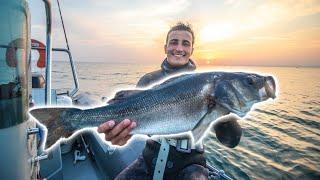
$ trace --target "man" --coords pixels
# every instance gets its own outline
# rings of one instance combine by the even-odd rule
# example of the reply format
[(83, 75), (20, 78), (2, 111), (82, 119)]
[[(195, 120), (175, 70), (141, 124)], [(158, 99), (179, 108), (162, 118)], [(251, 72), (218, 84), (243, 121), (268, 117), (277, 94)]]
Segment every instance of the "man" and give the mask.
[[(208, 179), (208, 171), (206, 168), (206, 161), (204, 155), (203, 147), (190, 147), (191, 141), (188, 139), (176, 140), (178, 139), (161, 139), (157, 137), (151, 137), (151, 139), (147, 141), (146, 146), (141, 156), (137, 160), (118, 175), (116, 179), (150, 179), (155, 176), (154, 171), (155, 167), (157, 170), (158, 154), (160, 157), (159, 149), (162, 145), (164, 141), (170, 145), (169, 152), (165, 166), (164, 174), (161, 176), (165, 179)], [(189, 25), (181, 23), (178, 23), (171, 28), (167, 34), (166, 41), (164, 48), (166, 58), (161, 65), (161, 69), (144, 75), (138, 82), (137, 87), (145, 87), (166, 77), (178, 73), (196, 70), (196, 65), (190, 58), (193, 52), (193, 47), (195, 38), (193, 31)], [(131, 137), (130, 132), (137, 124), (129, 119), (125, 119), (120, 123), (116, 125), (114, 121), (111, 120), (99, 126), (98, 131), (100, 133), (105, 133), (105, 139), (117, 145), (124, 145)]]
[[(160, 70), (149, 73), (143, 76), (138, 82), (137, 87), (145, 87), (170, 75), (181, 72), (192, 71), (196, 69), (194, 62), (190, 58), (193, 52), (194, 39), (194, 33), (190, 26), (182, 23), (178, 23), (170, 29), (166, 38), (166, 43), (164, 46), (164, 50), (167, 57), (163, 62)], [(202, 149), (199, 150), (193, 149), (189, 152), (178, 151), (175, 146), (174, 148), (171, 144), (168, 159), (172, 164), (172, 166), (177, 169), (171, 171), (166, 169), (164, 176), (165, 179), (172, 178), (193, 179), (207, 179), (208, 175), (207, 169), (205, 167), (205, 160)], [(160, 145), (155, 138), (154, 140), (148, 140), (142, 156), (141, 156), (130, 166), (118, 175), (117, 179), (138, 178), (142, 178), (149, 179), (153, 176), (153, 172), (155, 164), (155, 160), (154, 157), (157, 157)], [(98, 132), (105, 133), (105, 139), (112, 142), (113, 144), (124, 145), (130, 138), (130, 130), (136, 127), (136, 123), (126, 119), (115, 126), (114, 121), (109, 121), (103, 124), (98, 128)], [(174, 161), (183, 161), (187, 162), (186, 164), (177, 162)], [(180, 158), (175, 159), (177, 156)]]

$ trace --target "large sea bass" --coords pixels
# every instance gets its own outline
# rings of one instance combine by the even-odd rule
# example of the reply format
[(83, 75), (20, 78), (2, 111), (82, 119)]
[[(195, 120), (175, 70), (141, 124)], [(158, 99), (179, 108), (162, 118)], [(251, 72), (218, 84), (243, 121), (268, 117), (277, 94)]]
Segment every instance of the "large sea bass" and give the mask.
[(269, 76), (262, 76), (250, 73), (232, 72), (202, 72), (204, 73), (183, 74), (166, 80), (147, 89), (139, 89), (123, 91), (118, 92), (112, 100), (107, 105), (90, 109), (85, 109), (58, 107), (50, 107), (34, 109), (29, 112), (48, 128), (47, 144), (48, 147), (61, 137), (68, 137), (75, 131), (85, 127), (94, 127), (103, 123), (107, 120), (113, 119), (118, 123), (126, 118), (136, 121), (137, 127), (132, 130), (132, 134), (163, 135), (170, 134), (174, 134), (191, 131), (196, 142), (199, 139), (212, 122), (219, 118), (228, 114), (233, 113), (241, 117), (245, 116), (254, 104), (275, 97), (276, 86), (273, 77)]

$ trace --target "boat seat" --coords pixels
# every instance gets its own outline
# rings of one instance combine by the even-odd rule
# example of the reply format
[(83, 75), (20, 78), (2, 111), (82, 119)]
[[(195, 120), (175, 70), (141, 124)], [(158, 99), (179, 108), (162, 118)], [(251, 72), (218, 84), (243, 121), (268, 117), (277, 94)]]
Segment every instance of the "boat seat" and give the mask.
[(32, 74), (32, 88), (44, 88), (45, 84), (45, 80), (42, 74)]

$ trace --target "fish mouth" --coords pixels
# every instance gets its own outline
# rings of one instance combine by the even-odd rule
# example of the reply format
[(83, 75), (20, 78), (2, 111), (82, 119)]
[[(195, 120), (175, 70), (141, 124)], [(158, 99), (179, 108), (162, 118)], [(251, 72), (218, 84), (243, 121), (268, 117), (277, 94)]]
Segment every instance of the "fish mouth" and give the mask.
[(273, 78), (274, 77), (269, 76), (265, 78), (265, 82), (263, 87), (260, 89), (259, 90), (259, 95), (262, 100), (267, 100), (265, 99), (272, 98), (272, 99), (276, 98), (276, 87), (275, 82)]

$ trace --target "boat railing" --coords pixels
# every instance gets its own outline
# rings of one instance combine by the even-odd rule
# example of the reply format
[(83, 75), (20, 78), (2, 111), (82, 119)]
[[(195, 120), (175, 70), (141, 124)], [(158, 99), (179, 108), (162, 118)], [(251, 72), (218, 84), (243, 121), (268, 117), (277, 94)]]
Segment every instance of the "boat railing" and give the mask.
[[(74, 63), (71, 52), (70, 51), (70, 50), (63, 48), (52, 48), (52, 51), (64, 52), (68, 54), (70, 64), (73, 78), (74, 86), (74, 88), (70, 91), (67, 92), (67, 94), (67, 95), (71, 97), (74, 96), (79, 89), (79, 85), (76, 71), (74, 64)], [(45, 50), (45, 48), (37, 47), (32, 47), (33, 50)], [(62, 93), (62, 94), (66, 94), (66, 93)], [(61, 94), (57, 94), (60, 95), (61, 95)]]
[(46, 44), (45, 48), (46, 52), (46, 72), (45, 94), (45, 103), (46, 105), (50, 105), (51, 103), (51, 68), (52, 58), (51, 60), (52, 54), (51, 46), (52, 44), (52, 40), (51, 42), (52, 36), (51, 32), (52, 30), (52, 14), (51, 1), (49, 0), (43, 0), (44, 4), (45, 4), (46, 16)]
[[(66, 93), (59, 94), (59, 95), (66, 94), (70, 97), (74, 96), (79, 89), (79, 85), (77, 76), (72, 55), (70, 51), (67, 39), (66, 40), (67, 46), (66, 50), (65, 48), (53, 48), (51, 47), (52, 43), (52, 36), (51, 32), (52, 28), (52, 14), (51, 1), (49, 0), (42, 0), (45, 4), (46, 16), (46, 43), (45, 47), (31, 47), (32, 49), (39, 50), (45, 50), (45, 63), (46, 67), (45, 72), (45, 103), (46, 105), (50, 105), (52, 100), (50, 99), (52, 98), (51, 94), (52, 88), (51, 88), (52, 66), (52, 51), (57, 51), (64, 52), (68, 54), (69, 60), (71, 67), (74, 83), (74, 88)], [(61, 18), (62, 21), (62, 18), (60, 9), (59, 5), (59, 10)], [(64, 34), (65, 30), (63, 25), (64, 32)], [(65, 34), (65, 38), (66, 38), (66, 34)]]

